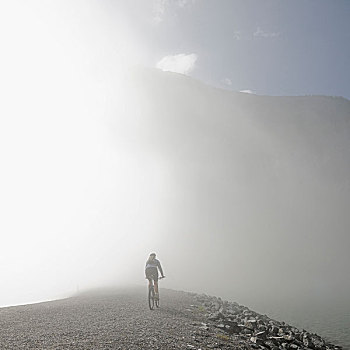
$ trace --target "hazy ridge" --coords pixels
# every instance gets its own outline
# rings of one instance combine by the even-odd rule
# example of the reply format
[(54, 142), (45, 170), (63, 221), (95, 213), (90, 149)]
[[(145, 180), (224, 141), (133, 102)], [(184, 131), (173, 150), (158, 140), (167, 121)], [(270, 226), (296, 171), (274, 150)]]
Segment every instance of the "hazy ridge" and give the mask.
[[(75, 289), (107, 284), (143, 283), (144, 260), (150, 251), (157, 251), (168, 276), (167, 287), (208, 293), (257, 307), (265, 300), (283, 305), (287, 300), (292, 306), (311, 301), (326, 305), (347, 301), (350, 288), (347, 274), (350, 258), (348, 253), (350, 218), (348, 214), (350, 182), (348, 174), (350, 169), (350, 102), (344, 98), (319, 96), (287, 97), (260, 96), (216, 89), (185, 76), (153, 70), (136, 69), (130, 74), (111, 76), (109, 88), (97, 89), (90, 118), (63, 119), (59, 134), (49, 137), (55, 128), (51, 125), (44, 136), (34, 131), (41, 121), (40, 117), (29, 129), (38, 142), (33, 146), (29, 143), (25, 153), (18, 152), (25, 164), (38, 164), (32, 170), (32, 177), (49, 180), (61, 178), (56, 170), (69, 164), (69, 172), (63, 173), (67, 182), (58, 182), (61, 193), (46, 193), (45, 186), (29, 187), (22, 183), (20, 189), (31, 188), (29, 195), (41, 189), (41, 203), (32, 206), (37, 216), (30, 217), (31, 226), (41, 225), (25, 246), (15, 249), (15, 266), (9, 266), (10, 249), (3, 257), (7, 281), (20, 271), (20, 276), (12, 286), (8, 282), (1, 293), (16, 290), (15, 298), (5, 303), (23, 302), (65, 295)], [(46, 209), (50, 215), (44, 223), (40, 205), (49, 197), (61, 206)], [(64, 213), (75, 218), (73, 222), (59, 220)], [(45, 164), (43, 175), (38, 170), (45, 159), (51, 159)], [(28, 265), (29, 255), (37, 258)], [(24, 209), (33, 197), (27, 196)], [(56, 222), (57, 227), (51, 228), (51, 222)], [(332, 314), (327, 321), (332, 324)]]
[[(163, 224), (158, 230), (168, 243), (160, 246), (171, 271), (177, 271), (190, 287), (207, 286), (207, 275), (225, 276), (218, 284), (222, 287), (211, 286), (213, 291), (222, 288), (241, 295), (258, 284), (260, 292), (270, 294), (271, 290), (320, 297), (349, 290), (349, 284), (345, 277), (349, 259), (347, 252), (349, 219), (347, 212), (350, 184), (348, 175), (350, 170), (350, 101), (342, 98), (318, 96), (294, 97), (271, 97), (229, 92), (209, 87), (187, 77), (154, 71), (139, 72), (134, 82), (141, 97), (137, 102), (137, 109), (142, 111), (134, 128), (141, 143), (163, 168), (167, 182), (163, 189), (162, 208)], [(196, 273), (195, 282), (183, 275), (187, 265)], [(231, 288), (230, 279), (244, 282)], [(181, 255), (181, 263), (177, 265), (179, 250)]]

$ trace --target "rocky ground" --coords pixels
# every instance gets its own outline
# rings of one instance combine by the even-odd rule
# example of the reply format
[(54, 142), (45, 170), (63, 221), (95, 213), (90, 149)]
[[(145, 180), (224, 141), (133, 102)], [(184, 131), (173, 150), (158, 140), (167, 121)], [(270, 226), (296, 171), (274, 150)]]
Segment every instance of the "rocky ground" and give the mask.
[(270, 318), (266, 315), (262, 315), (255, 312), (244, 306), (235, 303), (224, 301), (220, 298), (204, 295), (196, 295), (195, 298), (199, 303), (199, 308), (202, 308), (208, 320), (208, 324), (203, 323), (203, 327), (207, 328), (212, 327), (219, 328), (235, 338), (240, 337), (241, 340), (245, 339), (247, 343), (256, 349), (269, 349), (273, 350), (284, 349), (306, 350), (311, 349), (327, 350), (340, 349), (342, 347), (331, 344), (317, 334), (307, 332), (306, 330), (300, 330), (283, 322), (277, 321)]
[(58, 301), (0, 309), (0, 349), (54, 349), (58, 350), (69, 349), (99, 350), (116, 349), (223, 349), (342, 349), (326, 343), (321, 337), (305, 332), (255, 313), (247, 308), (234, 303), (228, 303), (218, 298), (170, 290), (161, 289), (161, 307), (153, 311), (148, 310), (145, 287), (141, 289), (97, 291)]

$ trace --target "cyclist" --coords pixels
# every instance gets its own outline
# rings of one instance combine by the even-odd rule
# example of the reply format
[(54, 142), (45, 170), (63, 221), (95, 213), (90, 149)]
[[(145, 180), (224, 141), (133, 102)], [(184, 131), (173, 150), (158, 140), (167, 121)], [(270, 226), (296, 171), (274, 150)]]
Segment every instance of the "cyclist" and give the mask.
[(163, 279), (165, 277), (159, 260), (157, 258), (156, 260), (156, 255), (155, 253), (151, 253), (146, 263), (145, 270), (146, 278), (148, 279), (149, 283), (149, 289), (152, 285), (152, 279), (154, 280), (155, 298), (157, 300), (159, 300), (158, 279), (158, 268), (161, 275)]

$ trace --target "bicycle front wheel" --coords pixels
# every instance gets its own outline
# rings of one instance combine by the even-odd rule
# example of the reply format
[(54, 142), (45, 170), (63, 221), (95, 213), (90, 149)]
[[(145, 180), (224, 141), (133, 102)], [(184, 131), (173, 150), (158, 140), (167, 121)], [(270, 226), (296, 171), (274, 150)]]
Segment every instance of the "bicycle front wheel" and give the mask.
[(153, 310), (154, 308), (155, 301), (154, 298), (154, 288), (152, 287), (150, 288), (149, 289), (148, 298), (148, 302), (150, 310)]

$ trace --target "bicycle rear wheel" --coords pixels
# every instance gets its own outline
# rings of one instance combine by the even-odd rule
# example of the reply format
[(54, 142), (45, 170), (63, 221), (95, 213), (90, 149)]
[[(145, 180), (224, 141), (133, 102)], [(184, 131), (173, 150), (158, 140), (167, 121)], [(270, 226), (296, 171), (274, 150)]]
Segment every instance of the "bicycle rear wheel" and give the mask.
[(149, 288), (148, 298), (148, 302), (150, 310), (153, 310), (154, 308), (155, 301), (154, 298), (154, 287), (152, 286), (153, 287)]

